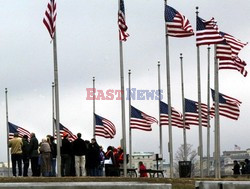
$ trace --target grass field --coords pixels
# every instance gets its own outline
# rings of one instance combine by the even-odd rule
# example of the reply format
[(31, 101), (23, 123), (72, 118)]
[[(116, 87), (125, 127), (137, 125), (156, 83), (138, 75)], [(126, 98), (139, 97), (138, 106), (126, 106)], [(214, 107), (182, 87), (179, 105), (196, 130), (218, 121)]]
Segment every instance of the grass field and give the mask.
[(250, 181), (249, 177), (243, 177), (237, 178), (229, 177), (221, 179), (206, 178), (204, 179), (194, 178), (190, 179), (182, 178), (173, 179), (165, 178), (134, 178), (114, 177), (59, 177), (61, 178), (53, 177), (0, 177), (0, 183), (17, 182), (138, 182), (159, 183), (167, 183), (172, 184), (172, 188), (175, 189), (195, 189), (195, 181), (200, 181), (205, 180), (216, 181), (220, 180), (227, 181), (246, 181), (246, 180)]

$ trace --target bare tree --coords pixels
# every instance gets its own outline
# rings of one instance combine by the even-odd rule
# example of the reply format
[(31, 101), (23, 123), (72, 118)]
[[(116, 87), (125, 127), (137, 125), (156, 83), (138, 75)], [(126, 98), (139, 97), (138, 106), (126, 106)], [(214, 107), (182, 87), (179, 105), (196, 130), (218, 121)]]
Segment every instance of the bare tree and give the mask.
[[(196, 171), (195, 166), (197, 163), (197, 158), (196, 160), (197, 154), (196, 150), (194, 150), (192, 145), (191, 144), (187, 144), (186, 150), (187, 154), (187, 161), (191, 161), (191, 176), (194, 176)], [(179, 174), (179, 161), (184, 161), (184, 145), (182, 144), (178, 149), (175, 155), (174, 167), (175, 169), (175, 176), (177, 177)]]

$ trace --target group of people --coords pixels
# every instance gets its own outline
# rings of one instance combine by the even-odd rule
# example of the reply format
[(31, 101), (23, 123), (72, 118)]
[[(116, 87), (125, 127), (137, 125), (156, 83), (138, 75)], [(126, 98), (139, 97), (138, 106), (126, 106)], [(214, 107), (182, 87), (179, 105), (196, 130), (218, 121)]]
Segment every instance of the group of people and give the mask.
[(233, 174), (235, 175), (239, 175), (242, 174), (242, 175), (246, 174), (250, 174), (250, 163), (249, 159), (245, 159), (245, 161), (240, 162), (240, 165), (239, 162), (236, 160), (234, 160)]
[[(105, 171), (105, 176), (120, 176), (120, 172), (119, 168), (123, 165), (123, 151), (120, 146), (116, 148), (112, 146), (108, 147), (106, 152), (104, 152), (102, 146), (99, 146), (95, 138), (92, 138), (91, 141), (81, 139), (81, 133), (77, 133), (77, 139), (71, 142), (68, 133), (64, 131), (62, 138), (60, 150), (61, 162), (61, 176), (103, 176)], [(12, 170), (13, 176), (28, 176), (28, 169), (31, 162), (31, 168), (32, 176), (38, 177), (39, 176), (56, 176), (57, 145), (53, 136), (48, 135), (39, 143), (34, 133), (30, 133), (30, 137), (25, 134), (21, 139), (16, 132), (14, 138), (9, 141), (9, 148), (11, 148), (11, 154)], [(17, 166), (18, 164), (18, 174), (17, 171)]]

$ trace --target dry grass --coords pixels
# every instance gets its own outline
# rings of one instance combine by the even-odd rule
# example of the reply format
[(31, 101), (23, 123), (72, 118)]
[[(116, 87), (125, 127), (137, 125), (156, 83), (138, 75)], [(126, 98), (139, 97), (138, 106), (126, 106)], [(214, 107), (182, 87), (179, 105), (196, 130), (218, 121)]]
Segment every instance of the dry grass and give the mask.
[(165, 183), (172, 184), (172, 188), (175, 189), (194, 189), (195, 187), (195, 181), (209, 180), (214, 181), (218, 180), (229, 181), (236, 181), (243, 180), (241, 181), (250, 180), (248, 177), (236, 177), (238, 178), (233, 177), (229, 177), (221, 179), (207, 178), (203, 179), (195, 178), (191, 179), (181, 178), (174, 179), (164, 178), (134, 178), (114, 177), (63, 177), (59, 178), (51, 177), (0, 177), (0, 183), (17, 182), (138, 182), (159, 183)]

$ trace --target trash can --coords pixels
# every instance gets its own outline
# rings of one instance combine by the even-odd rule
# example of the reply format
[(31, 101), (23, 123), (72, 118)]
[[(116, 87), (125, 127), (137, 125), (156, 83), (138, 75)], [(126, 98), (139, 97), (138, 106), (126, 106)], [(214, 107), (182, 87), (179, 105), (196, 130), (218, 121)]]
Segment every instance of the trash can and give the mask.
[(179, 174), (180, 178), (187, 178), (189, 177), (190, 179), (191, 175), (191, 161), (179, 161)]

